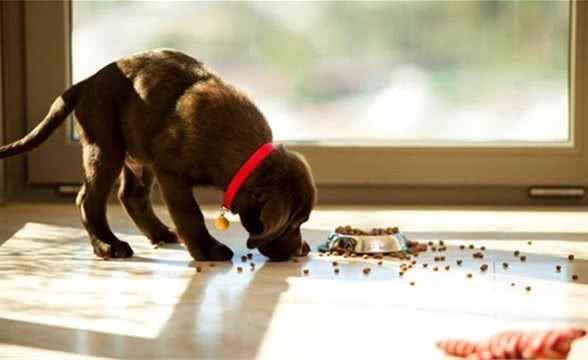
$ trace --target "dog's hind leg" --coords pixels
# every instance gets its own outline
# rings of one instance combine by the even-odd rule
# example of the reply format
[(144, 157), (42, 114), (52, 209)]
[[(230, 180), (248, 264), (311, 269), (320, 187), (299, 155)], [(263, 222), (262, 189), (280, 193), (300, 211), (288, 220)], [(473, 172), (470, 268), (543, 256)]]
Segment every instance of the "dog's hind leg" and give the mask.
[(85, 176), (84, 183), (76, 202), (80, 210), (82, 221), (89, 234), (94, 251), (96, 255), (105, 258), (123, 258), (132, 256), (133, 252), (128, 243), (119, 240), (111, 231), (107, 221), (106, 210), (108, 197), (116, 179), (122, 169), (125, 153), (123, 147), (110, 144), (106, 146), (98, 146), (94, 143), (83, 142), (83, 161)]
[(151, 243), (156, 244), (160, 242), (169, 243), (174, 243), (178, 242), (177, 234), (159, 220), (154, 212), (151, 200), (151, 194), (153, 185), (155, 178), (153, 172), (148, 168), (144, 166), (132, 164), (125, 164), (121, 174), (120, 188), (118, 193), (119, 199), (129, 215), (142, 232), (150, 239)]

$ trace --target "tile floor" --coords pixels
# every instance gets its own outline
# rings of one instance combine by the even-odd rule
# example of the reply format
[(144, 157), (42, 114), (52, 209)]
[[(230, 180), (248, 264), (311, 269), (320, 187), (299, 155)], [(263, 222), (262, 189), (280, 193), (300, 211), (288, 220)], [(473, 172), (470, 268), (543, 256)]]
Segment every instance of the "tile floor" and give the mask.
[[(236, 251), (233, 263), (194, 263), (182, 246), (152, 248), (117, 205), (109, 207), (112, 228), (136, 250), (133, 259), (104, 261), (94, 257), (73, 205), (15, 204), (0, 209), (0, 358), (250, 358), (271, 359), (366, 358), (443, 359), (433, 343), (446, 335), (476, 339), (504, 329), (535, 329), (549, 326), (588, 325), (588, 213), (572, 209), (445, 209), (322, 208), (315, 212), (303, 232), (314, 249), (336, 225), (349, 223), (361, 227), (397, 225), (413, 239), (426, 241), (443, 239), (448, 247), (445, 261), (433, 272), (435, 252), (419, 255), (417, 266), (399, 277), (399, 259), (385, 258), (382, 267), (373, 260), (337, 258), (341, 272), (337, 275), (333, 273), (332, 258), (319, 257), (316, 252), (298, 262), (270, 263), (254, 251), (255, 272), (239, 259), (245, 253), (245, 232), (234, 222), (227, 233), (213, 233)], [(570, 359), (588, 359), (588, 339), (582, 339), (573, 348)], [(483, 261), (471, 258), (472, 249), (459, 250), (460, 243), (487, 247)], [(512, 254), (516, 248), (528, 257), (524, 264)], [(204, 212), (210, 221), (217, 214), (213, 207)], [(483, 262), (490, 266), (485, 274), (478, 269)], [(367, 277), (361, 272), (366, 265), (373, 269)], [(566, 260), (568, 253), (575, 253), (575, 261)], [(510, 265), (507, 271), (501, 267), (506, 260)], [(563, 267), (561, 272), (554, 271), (557, 263)], [(164, 207), (157, 210), (167, 219)], [(195, 271), (196, 265), (204, 268), (200, 274)], [(245, 272), (238, 273), (236, 267), (243, 266)], [(577, 281), (570, 280), (573, 274), (580, 276)], [(461, 268), (454, 261), (464, 259)], [(303, 275), (302, 269), (309, 269), (309, 276)]]

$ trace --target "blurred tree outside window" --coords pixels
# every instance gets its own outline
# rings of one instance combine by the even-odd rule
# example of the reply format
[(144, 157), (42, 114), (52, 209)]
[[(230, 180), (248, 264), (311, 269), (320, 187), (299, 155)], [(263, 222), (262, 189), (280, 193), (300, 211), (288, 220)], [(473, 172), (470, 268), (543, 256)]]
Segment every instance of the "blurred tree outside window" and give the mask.
[(345, 144), (443, 141), (458, 142), (567, 142), (570, 132), (568, 104), (569, 1), (380, 1), (231, 2), (115, 1), (74, 1), (72, 5), (73, 23), (72, 46), (73, 81), (80, 81), (115, 59), (151, 48), (175, 48), (203, 61), (252, 97), (270, 122), (277, 140), (313, 143), (337, 142)]

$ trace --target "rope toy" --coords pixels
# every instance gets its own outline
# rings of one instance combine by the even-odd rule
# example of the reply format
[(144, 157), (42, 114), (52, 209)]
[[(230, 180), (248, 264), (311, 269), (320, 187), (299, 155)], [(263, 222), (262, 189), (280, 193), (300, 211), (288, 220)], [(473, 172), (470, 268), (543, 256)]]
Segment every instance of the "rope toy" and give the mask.
[(501, 359), (566, 359), (569, 352), (574, 341), (586, 335), (586, 329), (580, 328), (574, 328), (566, 330), (559, 330), (537, 331), (532, 332), (524, 331), (512, 331), (499, 333), (487, 340), (479, 343), (462, 340), (450, 339), (439, 341), (436, 345), (447, 354), (472, 360)]

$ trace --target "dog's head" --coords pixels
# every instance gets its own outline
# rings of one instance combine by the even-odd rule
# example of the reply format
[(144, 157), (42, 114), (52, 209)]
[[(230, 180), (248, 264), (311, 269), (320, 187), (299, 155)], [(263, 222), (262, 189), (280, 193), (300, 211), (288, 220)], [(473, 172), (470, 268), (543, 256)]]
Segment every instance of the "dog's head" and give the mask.
[(273, 260), (278, 261), (287, 260), (293, 256), (305, 256), (310, 250), (309, 246), (303, 240), (301, 235), (300, 226), (307, 221), (316, 201), (316, 190), (309, 166), (301, 155), (286, 150), (280, 146), (259, 165), (244, 185), (235, 201), (236, 209), (246, 230), (250, 233), (246, 246), (251, 249), (258, 248), (261, 253)]

